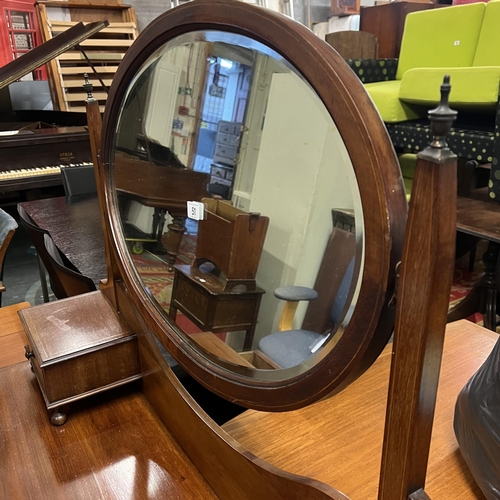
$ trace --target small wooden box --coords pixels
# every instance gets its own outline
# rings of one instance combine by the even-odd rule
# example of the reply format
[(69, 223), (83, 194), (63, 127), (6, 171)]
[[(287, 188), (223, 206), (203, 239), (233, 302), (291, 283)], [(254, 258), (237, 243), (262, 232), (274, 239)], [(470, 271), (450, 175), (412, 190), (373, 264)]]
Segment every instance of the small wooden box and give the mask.
[[(18, 311), (28, 339), (26, 355), (37, 378), (47, 409), (54, 410), (62, 405), (129, 382), (141, 377), (136, 334), (132, 333), (127, 325), (122, 322), (104, 296), (100, 291), (96, 291)], [(62, 424), (66, 419), (64, 414), (58, 413), (52, 416), (53, 424)]]

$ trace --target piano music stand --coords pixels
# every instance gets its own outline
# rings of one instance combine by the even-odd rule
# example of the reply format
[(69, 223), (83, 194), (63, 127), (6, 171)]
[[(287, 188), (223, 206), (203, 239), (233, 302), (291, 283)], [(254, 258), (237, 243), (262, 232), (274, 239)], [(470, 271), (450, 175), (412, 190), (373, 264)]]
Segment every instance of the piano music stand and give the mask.
[(80, 43), (108, 26), (108, 21), (99, 21), (84, 25), (81, 22), (58, 36), (34, 48), (21, 57), (0, 68), (0, 90), (14, 82), (60, 55), (76, 46)]

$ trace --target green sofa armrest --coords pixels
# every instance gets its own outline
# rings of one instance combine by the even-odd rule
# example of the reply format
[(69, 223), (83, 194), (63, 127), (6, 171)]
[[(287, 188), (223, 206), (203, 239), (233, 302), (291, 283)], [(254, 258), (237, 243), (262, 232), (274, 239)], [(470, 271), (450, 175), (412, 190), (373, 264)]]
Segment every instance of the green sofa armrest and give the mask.
[(347, 59), (346, 62), (357, 75), (363, 83), (371, 83), (384, 81), (395, 80), (398, 63), (398, 59), (388, 59)]

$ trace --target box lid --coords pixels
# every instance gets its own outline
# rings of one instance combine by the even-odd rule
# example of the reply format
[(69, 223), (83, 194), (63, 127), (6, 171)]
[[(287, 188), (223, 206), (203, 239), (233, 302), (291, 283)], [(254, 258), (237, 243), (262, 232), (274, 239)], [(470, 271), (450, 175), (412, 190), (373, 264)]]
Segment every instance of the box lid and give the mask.
[(39, 357), (40, 364), (57, 358), (70, 357), (76, 353), (90, 350), (105, 343), (111, 342), (132, 335), (130, 328), (122, 322), (100, 290), (44, 304), (20, 311), (19, 313), (28, 337), (32, 343), (32, 348)]

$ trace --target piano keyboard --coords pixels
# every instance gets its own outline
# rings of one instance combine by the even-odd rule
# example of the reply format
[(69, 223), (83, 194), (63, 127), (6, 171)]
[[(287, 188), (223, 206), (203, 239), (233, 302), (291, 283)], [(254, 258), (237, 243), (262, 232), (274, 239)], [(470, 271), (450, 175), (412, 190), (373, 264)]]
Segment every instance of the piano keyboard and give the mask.
[(11, 179), (17, 179), (25, 177), (30, 177), (46, 175), (55, 175), (60, 174), (62, 168), (68, 168), (76, 166), (89, 166), (94, 164), (87, 162), (81, 162), (83, 163), (67, 164), (68, 165), (51, 166), (13, 170), (0, 172), (0, 182)]

